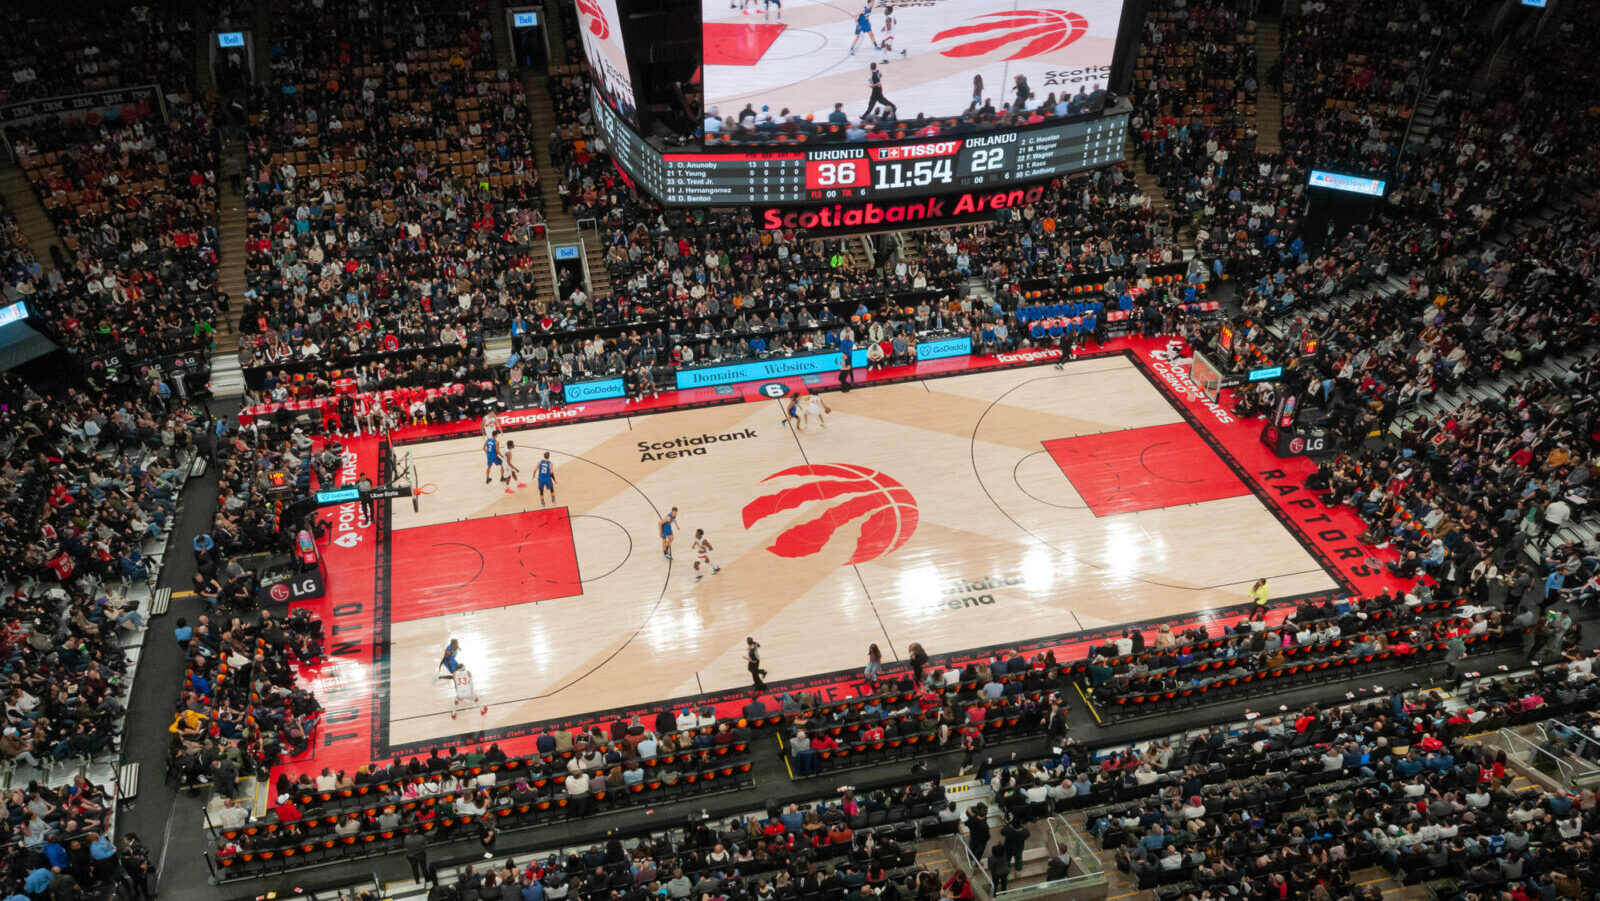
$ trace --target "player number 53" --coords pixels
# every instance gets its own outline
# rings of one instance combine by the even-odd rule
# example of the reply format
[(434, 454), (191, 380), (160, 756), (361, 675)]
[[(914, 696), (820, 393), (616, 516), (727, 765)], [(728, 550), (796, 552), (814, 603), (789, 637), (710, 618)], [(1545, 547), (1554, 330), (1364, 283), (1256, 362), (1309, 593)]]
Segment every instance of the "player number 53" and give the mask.
[(858, 182), (857, 161), (818, 164), (816, 172), (818, 186), (846, 185), (853, 185)]

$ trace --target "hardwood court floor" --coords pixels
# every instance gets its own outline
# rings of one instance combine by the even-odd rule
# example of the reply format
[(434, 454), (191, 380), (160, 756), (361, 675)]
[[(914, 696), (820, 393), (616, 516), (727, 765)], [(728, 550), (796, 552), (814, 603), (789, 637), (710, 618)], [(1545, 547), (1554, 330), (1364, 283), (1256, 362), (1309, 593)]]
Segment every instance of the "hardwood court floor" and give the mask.
[[(507, 495), (498, 480), (485, 485), (481, 437), (410, 444), (420, 484), (433, 486), (414, 513), (408, 503), (392, 507), (388, 611), (389, 744), (399, 745), (746, 685), (744, 637), (757, 637), (771, 681), (862, 666), (871, 642), (893, 661), (919, 641), (930, 655), (1240, 604), (1255, 578), (1266, 575), (1277, 598), (1336, 588), (1337, 583), (1214, 454), (1132, 361), (1117, 355), (1049, 367), (1007, 370), (823, 395), (833, 414), (800, 432), (782, 424), (781, 402), (739, 404), (507, 433), (526, 487)], [(456, 637), (489, 712), (449, 717), (450, 685), (434, 676), (440, 648)], [(561, 510), (541, 512), (532, 472), (546, 450), (555, 465)], [(695, 583), (691, 538), (704, 528), (722, 572)], [(657, 523), (673, 505), (680, 509), (673, 562), (662, 557)]]

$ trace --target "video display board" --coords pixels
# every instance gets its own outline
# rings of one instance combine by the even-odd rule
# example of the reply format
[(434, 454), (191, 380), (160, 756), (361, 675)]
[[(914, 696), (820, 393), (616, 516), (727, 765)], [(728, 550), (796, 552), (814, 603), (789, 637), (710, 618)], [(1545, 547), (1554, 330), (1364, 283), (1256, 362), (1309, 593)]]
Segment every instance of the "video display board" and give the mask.
[(609, 108), (615, 111), (636, 130), (639, 126), (633, 81), (625, 50), (616, 0), (576, 0), (580, 37), (596, 88)]
[(1313, 169), (1308, 178), (1308, 186), (1378, 197), (1385, 195), (1386, 182), (1382, 180), (1336, 173)]
[[(1097, 112), (1105, 106), (1124, 0), (730, 0), (702, 0), (704, 106), (707, 111), (708, 143), (767, 141), (767, 133), (788, 118), (806, 119), (818, 125), (886, 118), (901, 123), (947, 120), (989, 107), (1001, 116), (1026, 110), (1049, 116), (1076, 116)], [(732, 127), (718, 127), (711, 119), (734, 122)]]
[(785, 152), (662, 152), (642, 139), (597, 103), (595, 120), (615, 161), (643, 190), (669, 206), (725, 206), (755, 204), (810, 204), (865, 200), (915, 199), (954, 190), (1007, 188), (1122, 161), (1130, 109), (1124, 104), (1098, 117), (1030, 128), (947, 138), (880, 144), (817, 143)]

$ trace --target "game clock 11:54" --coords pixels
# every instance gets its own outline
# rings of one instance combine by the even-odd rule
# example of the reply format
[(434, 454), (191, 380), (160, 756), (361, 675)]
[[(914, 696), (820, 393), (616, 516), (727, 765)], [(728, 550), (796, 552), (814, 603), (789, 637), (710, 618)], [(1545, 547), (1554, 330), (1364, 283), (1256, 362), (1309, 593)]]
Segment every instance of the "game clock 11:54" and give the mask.
[(879, 161), (856, 159), (807, 161), (806, 189), (826, 196), (863, 196), (870, 190), (887, 191), (948, 186), (954, 182), (954, 160), (948, 157), (936, 159)]

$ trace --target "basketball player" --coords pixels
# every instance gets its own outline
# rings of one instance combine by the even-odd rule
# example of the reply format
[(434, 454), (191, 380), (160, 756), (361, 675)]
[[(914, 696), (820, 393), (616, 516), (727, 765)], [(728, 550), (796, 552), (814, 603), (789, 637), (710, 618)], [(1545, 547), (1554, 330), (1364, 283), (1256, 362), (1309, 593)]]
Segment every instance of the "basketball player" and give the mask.
[(811, 417), (815, 416), (822, 427), (826, 428), (824, 414), (832, 411), (818, 394), (809, 394), (805, 396), (804, 412), (805, 422), (809, 423)]
[(545, 504), (544, 492), (549, 491), (551, 504), (555, 504), (555, 478), (549, 452), (545, 452), (538, 466), (537, 477), (537, 482), (542, 508)]
[(705, 538), (703, 529), (696, 529), (693, 545), (693, 549), (696, 555), (696, 560), (694, 564), (694, 569), (696, 573), (695, 579), (697, 583), (703, 579), (703, 573), (699, 572), (703, 562), (710, 567), (713, 574), (720, 573), (720, 567), (709, 559), (709, 553), (714, 549)]
[(438, 665), (437, 670), (441, 671), (440, 678), (449, 678), (463, 668), (463, 664), (458, 660), (458, 656), (460, 647), (458, 639), (452, 638), (445, 649)]
[(785, 416), (784, 425), (792, 425), (798, 430), (804, 430), (804, 426), (802, 420), (800, 405), (800, 398), (793, 395), (785, 408)]
[(500, 467), (500, 474), (503, 481), (505, 474), (504, 463), (498, 452), (498, 430), (485, 438), (483, 448), (486, 455), (486, 469), (485, 484), (492, 482), (491, 471), (496, 466)]
[(874, 33), (870, 18), (871, 8), (871, 3), (867, 2), (857, 17), (854, 39), (849, 50), (849, 55), (855, 55), (856, 49), (863, 34), (867, 35), (875, 50), (881, 49)]
[(492, 437), (497, 430), (497, 415), (491, 411), (482, 418), (481, 423), (485, 438)]
[(472, 675), (467, 668), (463, 667), (455, 671), (454, 678), (455, 691), (452, 701), (451, 718), (456, 720), (458, 711), (463, 706), (480, 706), (480, 715), (487, 715), (487, 705), (481, 705), (481, 701), (475, 689)]
[[(882, 61), (886, 63), (890, 61), (889, 57), (894, 51), (893, 45), (896, 20), (893, 6), (887, 6), (885, 10), (884, 35), (880, 43), (880, 48), (886, 56)], [(906, 56), (906, 51), (903, 49), (899, 51), (902, 56)]]
[(503, 458), (503, 471), (502, 482), (506, 484), (505, 493), (515, 493), (511, 483), (516, 482), (516, 488), (526, 487), (526, 483), (516, 481), (519, 477), (519, 472), (513, 461), (514, 441), (506, 440)]
[(886, 98), (882, 90), (883, 78), (882, 72), (878, 68), (878, 64), (874, 62), (868, 65), (870, 69), (868, 84), (870, 91), (869, 104), (862, 116), (863, 119), (872, 117), (874, 111), (880, 107), (886, 107), (891, 117), (896, 117), (897, 106)]
[(663, 555), (665, 559), (672, 560), (671, 545), (672, 545), (678, 508), (672, 507), (668, 515), (659, 522), (659, 528), (662, 541)]
[(772, 7), (777, 6), (777, 20), (782, 22), (782, 0), (764, 0), (764, 5), (763, 10), (764, 20), (770, 20)]

